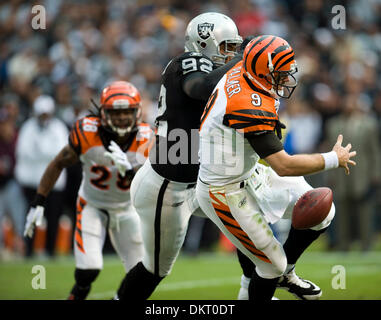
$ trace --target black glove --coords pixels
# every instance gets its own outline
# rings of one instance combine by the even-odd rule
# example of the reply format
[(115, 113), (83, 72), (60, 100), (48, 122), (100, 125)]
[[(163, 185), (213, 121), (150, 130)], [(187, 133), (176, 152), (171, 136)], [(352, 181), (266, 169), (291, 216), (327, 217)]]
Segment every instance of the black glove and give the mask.
[(286, 129), (286, 125), (282, 123), (282, 122), (278, 120), (275, 126), (275, 128), (276, 134), (280, 141), (282, 138), (282, 129)]

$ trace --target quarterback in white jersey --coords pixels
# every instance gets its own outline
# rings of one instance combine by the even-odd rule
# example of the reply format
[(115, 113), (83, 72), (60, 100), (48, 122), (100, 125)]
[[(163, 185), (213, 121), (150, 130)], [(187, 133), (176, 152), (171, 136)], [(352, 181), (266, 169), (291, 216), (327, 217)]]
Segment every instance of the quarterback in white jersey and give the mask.
[[(91, 289), (91, 283), (95, 280), (103, 266), (102, 251), (107, 231), (116, 251), (120, 257), (127, 272), (142, 259), (143, 250), (140, 220), (130, 201), (130, 185), (135, 173), (148, 155), (148, 151), (153, 141), (154, 135), (149, 125), (139, 121), (141, 111), (140, 106), (141, 100), (139, 92), (132, 84), (122, 81), (117, 81), (112, 83), (103, 90), (101, 98), (100, 116), (87, 116), (77, 121), (70, 132), (69, 143), (48, 166), (41, 180), (34, 203), (27, 217), (25, 232), (29, 236), (33, 235), (34, 224), (38, 225), (42, 218), (44, 209), (43, 203), (63, 169), (80, 161), (83, 169), (82, 181), (78, 195), (76, 225), (74, 236), (74, 249), (76, 265), (75, 276), (75, 284), (68, 299), (78, 300), (85, 299)], [(124, 288), (123, 282), (118, 291), (118, 296)]]
[[(293, 75), (297, 70), (293, 50), (287, 42), (279, 37), (266, 35), (252, 39), (245, 49), (243, 59), (230, 69), (220, 81), (211, 96), (201, 119), (200, 136), (200, 168), (196, 191), (198, 201), (202, 210), (239, 249), (254, 262), (256, 267), (253, 273), (248, 290), (250, 300), (271, 300), (276, 287), (285, 287), (301, 299), (317, 299), (321, 294), (321, 289), (309, 281), (300, 278), (293, 272), (296, 261), (306, 248), (325, 230), (333, 218), (335, 210), (333, 204), (327, 218), (320, 224), (308, 230), (297, 230), (292, 228), (284, 246), (277, 241), (269, 225), (283, 218), (291, 218), (292, 209), (298, 198), (312, 188), (304, 179), (303, 175), (338, 167), (345, 167), (349, 174), (348, 164), (356, 164), (350, 159), (356, 152), (350, 152), (350, 144), (345, 148), (341, 147), (342, 135), (338, 140), (332, 151), (326, 154), (297, 155), (291, 156), (286, 153), (276, 133), (279, 128), (277, 97), (290, 97), (297, 83)], [(257, 163), (260, 158), (264, 159), (271, 167)]]

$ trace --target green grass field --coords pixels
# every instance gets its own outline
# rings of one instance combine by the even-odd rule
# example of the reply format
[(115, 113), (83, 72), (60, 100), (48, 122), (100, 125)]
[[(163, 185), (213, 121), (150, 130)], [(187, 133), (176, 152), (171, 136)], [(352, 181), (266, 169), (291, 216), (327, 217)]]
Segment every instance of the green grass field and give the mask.
[[(298, 274), (315, 282), (323, 289), (322, 299), (333, 300), (361, 299), (372, 300), (381, 300), (381, 251), (375, 251), (364, 253), (354, 251), (349, 253), (325, 252), (318, 250), (312, 250), (305, 253), (299, 261), (296, 269)], [(239, 289), (241, 271), (235, 254), (219, 253), (204, 253), (194, 257), (180, 255), (170, 276), (164, 279), (152, 296), (152, 300), (235, 300)], [(40, 260), (34, 260), (15, 262), (1, 262), (0, 267), (0, 300), (32, 299), (53, 300), (66, 298), (73, 284), (74, 260), (72, 256), (48, 261)], [(111, 299), (124, 274), (122, 265), (117, 256), (110, 255), (105, 257), (103, 270), (94, 285), (88, 299)], [(32, 279), (37, 275), (32, 273), (33, 265), (43, 265), (46, 271), (46, 289), (32, 289)], [(332, 288), (332, 281), (337, 274), (333, 268), (338, 265), (343, 266), (345, 271), (344, 281), (339, 282), (346, 288), (336, 289)], [(294, 300), (293, 296), (286, 291), (278, 289), (275, 295), (282, 300)]]

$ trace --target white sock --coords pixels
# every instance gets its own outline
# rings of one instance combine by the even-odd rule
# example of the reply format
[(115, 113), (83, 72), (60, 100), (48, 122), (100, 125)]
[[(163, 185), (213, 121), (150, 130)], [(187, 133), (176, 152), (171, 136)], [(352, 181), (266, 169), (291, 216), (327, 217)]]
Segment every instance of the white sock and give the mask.
[(286, 270), (285, 270), (284, 274), (286, 274), (290, 272), (295, 266), (295, 264), (287, 264)]
[(247, 278), (245, 275), (242, 275), (241, 278), (241, 287), (247, 289), (248, 289), (250, 281), (251, 281), (251, 278)]

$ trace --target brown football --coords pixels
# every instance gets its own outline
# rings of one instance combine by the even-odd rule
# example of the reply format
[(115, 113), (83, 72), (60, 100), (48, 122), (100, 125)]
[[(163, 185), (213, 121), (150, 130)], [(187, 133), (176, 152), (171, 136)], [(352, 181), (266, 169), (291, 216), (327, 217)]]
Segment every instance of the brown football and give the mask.
[(311, 190), (302, 195), (295, 204), (292, 215), (292, 226), (296, 229), (308, 229), (317, 225), (323, 221), (327, 216), (331, 208), (333, 199), (333, 194), (331, 189), (326, 187), (319, 187)]

